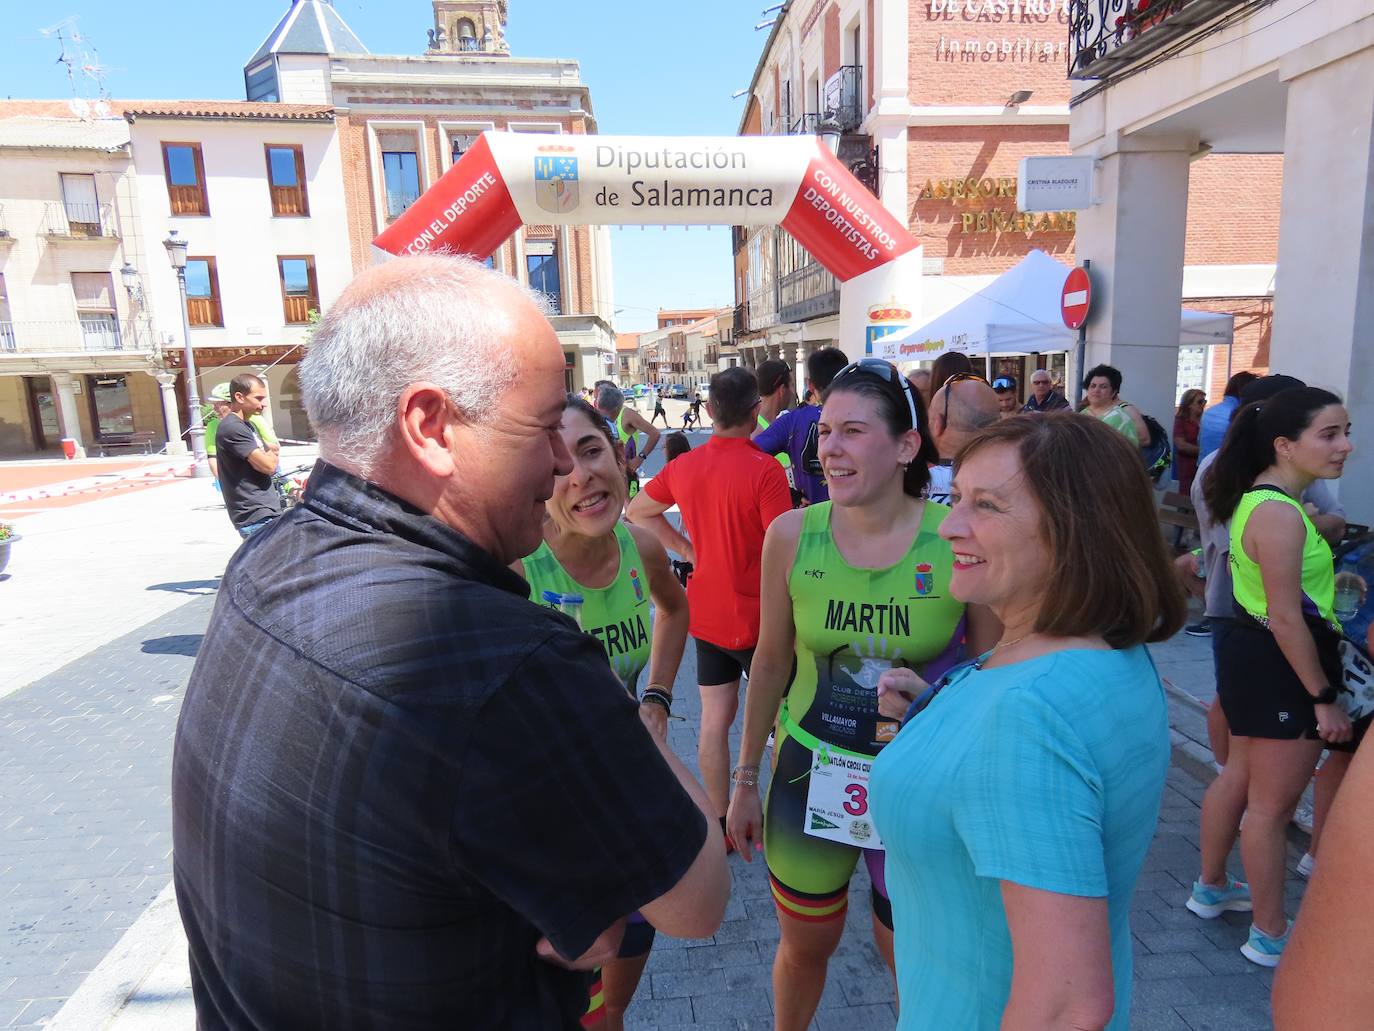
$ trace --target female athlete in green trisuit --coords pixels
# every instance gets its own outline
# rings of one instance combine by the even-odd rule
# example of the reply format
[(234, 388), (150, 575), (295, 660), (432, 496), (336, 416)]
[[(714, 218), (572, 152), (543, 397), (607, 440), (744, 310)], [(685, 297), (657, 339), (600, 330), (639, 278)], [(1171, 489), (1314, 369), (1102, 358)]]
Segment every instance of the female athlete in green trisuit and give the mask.
[[(844, 368), (832, 379), (819, 420), (819, 455), (832, 500), (777, 517), (767, 532), (763, 549), (761, 633), (750, 676), (740, 757), (727, 820), (727, 831), (746, 861), (761, 841), (782, 932), (773, 970), (776, 1028), (797, 1030), (809, 1026), (824, 988), (827, 966), (843, 931), (850, 876), (862, 855), (873, 883), (875, 942), (892, 967), (891, 907), (885, 896), (881, 845), (868, 813), (865, 775), (873, 757), (897, 734), (898, 723), (879, 715), (877, 685), (884, 671), (901, 666), (932, 680), (960, 659), (966, 639), (976, 655), (996, 643), (997, 623), (983, 608), (966, 609), (948, 590), (953, 553), (936, 531), (949, 509), (924, 498), (933, 447), (922, 437), (923, 405), (890, 363), (869, 359)], [(778, 746), (765, 810), (758, 793), (758, 765), (776, 720)]]
[[(666, 553), (652, 534), (622, 522), (626, 488), (623, 459), (605, 419), (590, 404), (570, 394), (564, 414), (562, 435), (573, 462), (572, 472), (556, 480), (553, 496), (547, 502), (543, 544), (514, 568), (531, 584), (531, 600), (572, 614), (584, 631), (599, 640), (611, 665), (632, 697), (641, 699), (640, 716), (653, 734), (665, 740), (673, 685), (684, 649), (689, 622), (686, 595), (670, 568)], [(583, 1024), (618, 1031), (623, 1027), (623, 1015), (639, 983), (654, 937), (654, 929), (635, 914), (630, 919), (619, 956), (601, 969), (601, 992), (593, 985), (592, 1002)], [(649, 669), (648, 683), (641, 695), (637, 683), (646, 665)], [(658, 610), (651, 622), (650, 599)]]

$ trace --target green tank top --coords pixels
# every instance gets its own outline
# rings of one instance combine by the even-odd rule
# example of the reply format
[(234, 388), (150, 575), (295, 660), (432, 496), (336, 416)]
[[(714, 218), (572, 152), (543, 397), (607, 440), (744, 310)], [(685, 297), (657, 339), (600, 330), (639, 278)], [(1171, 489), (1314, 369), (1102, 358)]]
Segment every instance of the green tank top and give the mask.
[(806, 507), (795, 560), (788, 578), (795, 630), (796, 674), (785, 701), (783, 728), (806, 747), (817, 748), (819, 742), (862, 755), (873, 756), (895, 737), (900, 725), (878, 714), (876, 686), (882, 671), (897, 666), (910, 668), (932, 683), (959, 659), (963, 644), (965, 606), (948, 592), (953, 559), (951, 548), (936, 532), (950, 509), (926, 500), (921, 525), (905, 557), (885, 570), (849, 566), (835, 545), (830, 526), (831, 501)]
[[(585, 586), (575, 581), (560, 564), (546, 542), (523, 561), (524, 575), (530, 586), (531, 601), (574, 615), (584, 632), (596, 638), (603, 648), (612, 668), (633, 698), (637, 696), (637, 680), (649, 661), (651, 620), (648, 582), (639, 551), (629, 531), (623, 523), (616, 523), (615, 534), (620, 553), (620, 564), (616, 579), (607, 587), (598, 589)], [(580, 605), (568, 597), (582, 599)]]
[[(784, 469), (790, 469), (792, 465), (790, 457), (785, 450), (777, 454), (776, 458)], [(757, 415), (757, 422), (760, 430), (766, 429), (771, 425), (770, 421), (765, 419), (762, 415)]]
[(1300, 503), (1278, 488), (1260, 485), (1242, 495), (1230, 523), (1230, 563), (1234, 598), (1244, 611), (1262, 624), (1268, 625), (1268, 606), (1260, 568), (1245, 552), (1242, 543), (1248, 520), (1259, 505), (1272, 501), (1284, 502), (1296, 508), (1302, 517), (1306, 532), (1303, 550), (1301, 577), (1304, 614), (1320, 617), (1335, 628), (1341, 627), (1334, 614), (1335, 583), (1332, 552), (1325, 539), (1321, 537)]

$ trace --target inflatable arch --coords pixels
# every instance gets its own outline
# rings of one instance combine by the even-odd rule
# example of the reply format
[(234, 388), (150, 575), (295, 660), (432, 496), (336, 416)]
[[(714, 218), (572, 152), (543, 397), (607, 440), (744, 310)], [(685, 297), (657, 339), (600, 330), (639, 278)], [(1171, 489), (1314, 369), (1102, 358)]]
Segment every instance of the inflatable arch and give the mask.
[(523, 224), (781, 225), (840, 281), (840, 346), (853, 358), (872, 352), (874, 340), (906, 327), (920, 308), (921, 247), (904, 226), (814, 137), (634, 137), (522, 134), (486, 130), (461, 159), (373, 242), (375, 247), (393, 256), (438, 252), (487, 257)]

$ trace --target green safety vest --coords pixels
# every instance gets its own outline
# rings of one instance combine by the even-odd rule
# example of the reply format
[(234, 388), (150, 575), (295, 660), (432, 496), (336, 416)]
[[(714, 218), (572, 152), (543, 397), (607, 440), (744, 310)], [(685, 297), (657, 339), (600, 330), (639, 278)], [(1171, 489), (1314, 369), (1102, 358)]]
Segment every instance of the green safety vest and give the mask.
[(1258, 486), (1242, 495), (1230, 523), (1230, 563), (1234, 598), (1244, 611), (1263, 625), (1268, 625), (1268, 604), (1259, 565), (1244, 552), (1243, 541), (1244, 531), (1253, 512), (1262, 504), (1273, 501), (1286, 503), (1297, 509), (1303, 520), (1306, 532), (1302, 556), (1301, 583), (1304, 599), (1304, 610), (1318, 615), (1335, 628), (1341, 626), (1334, 615), (1335, 582), (1333, 556), (1329, 545), (1316, 529), (1299, 502), (1278, 488), (1270, 486)]

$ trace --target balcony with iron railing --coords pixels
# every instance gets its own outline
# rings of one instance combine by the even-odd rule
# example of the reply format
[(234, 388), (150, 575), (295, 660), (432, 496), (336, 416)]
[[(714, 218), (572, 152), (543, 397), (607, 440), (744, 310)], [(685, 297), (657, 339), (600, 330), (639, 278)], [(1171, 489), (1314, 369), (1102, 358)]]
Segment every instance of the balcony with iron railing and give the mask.
[(113, 214), (112, 206), (82, 203), (47, 202), (45, 206), (41, 233), (51, 239), (60, 240), (113, 240), (119, 237), (117, 222)]
[(1255, 8), (1267, 5), (1273, 0), (1069, 0), (1069, 77), (1079, 79), (1106, 79), (1177, 50), (1221, 24), (1245, 17)]
[(92, 314), (80, 314), (76, 319), (63, 321), (0, 321), (0, 355), (25, 353), (64, 354), (103, 352), (116, 352), (125, 350), (124, 334), (116, 317), (111, 314)]
[(821, 119), (820, 113), (807, 113), (802, 115), (792, 123), (788, 130), (788, 135), (816, 135)]
[(842, 132), (850, 132), (859, 128), (864, 118), (862, 65), (846, 65), (841, 67), (826, 82), (823, 93), (825, 111), (838, 122)]

